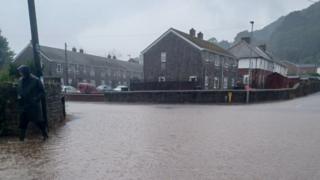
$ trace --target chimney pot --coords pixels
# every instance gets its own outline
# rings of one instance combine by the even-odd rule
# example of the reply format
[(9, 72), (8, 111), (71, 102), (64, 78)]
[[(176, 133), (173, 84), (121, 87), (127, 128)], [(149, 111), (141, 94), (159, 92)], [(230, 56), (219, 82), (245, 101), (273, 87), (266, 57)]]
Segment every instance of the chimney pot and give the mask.
[(77, 50), (74, 46), (72, 49), (73, 52), (77, 52)]
[(79, 53), (84, 54), (84, 50), (82, 48), (81, 50), (80, 48)]
[(199, 39), (203, 40), (204, 36), (202, 32), (199, 32), (197, 35), (197, 36)]
[(196, 32), (194, 28), (191, 28), (189, 32), (192, 37), (195, 37)]

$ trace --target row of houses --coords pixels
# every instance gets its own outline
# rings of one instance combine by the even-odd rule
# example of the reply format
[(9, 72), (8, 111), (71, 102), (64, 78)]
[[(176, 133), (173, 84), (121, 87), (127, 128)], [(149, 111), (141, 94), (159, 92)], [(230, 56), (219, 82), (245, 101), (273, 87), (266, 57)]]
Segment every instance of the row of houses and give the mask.
[[(268, 77), (271, 78), (273, 73), (285, 77), (288, 70), (285, 64), (275, 59), (267, 50), (265, 45), (257, 47), (251, 45), (250, 38), (244, 38), (228, 50), (226, 50), (214, 44), (204, 40), (202, 32), (197, 33), (193, 28), (187, 33), (171, 28), (170, 28), (142, 52), (144, 76), (144, 83), (146, 86), (139, 86), (146, 89), (155, 89), (159, 88), (159, 84), (163, 84), (166, 89), (174, 88), (184, 89), (184, 87), (190, 89), (190, 86), (185, 86), (189, 82), (193, 84), (198, 89), (229, 89), (234, 88), (240, 84), (249, 84), (249, 74), (251, 73), (251, 78), (250, 83), (253, 88), (268, 88)], [(171, 82), (183, 83), (184, 86), (173, 86)], [(148, 84), (153, 84), (154, 86), (148, 86)], [(172, 87), (168, 85), (170, 83)]]
[[(224, 49), (210, 42), (204, 40), (204, 34), (192, 28), (188, 33), (183, 32), (174, 28), (170, 28), (146, 48), (141, 52), (141, 58), (130, 59), (129, 61), (122, 61), (110, 56), (106, 57), (102, 57), (86, 54), (82, 49), (78, 51), (74, 48), (70, 51), (44, 46), (40, 47), (41, 62), (45, 76), (49, 76), (60, 77), (63, 84), (69, 84), (75, 86), (81, 82), (87, 82), (96, 85), (108, 85), (112, 87), (119, 85), (131, 85), (132, 90), (186, 89), (203, 89), (208, 90), (237, 88), (242, 85), (251, 84), (251, 88), (284, 88), (288, 86), (283, 83), (288, 74), (292, 74), (292, 71), (302, 71), (303, 68), (287, 61), (280, 61), (273, 57), (267, 49), (266, 45), (255, 46), (250, 42), (250, 38), (246, 37), (229, 49)], [(32, 45), (28, 44), (26, 48), (19, 54), (15, 58), (14, 62), (18, 64), (24, 64), (33, 59)], [(304, 68), (304, 70), (317, 71), (316, 66)]]
[[(102, 85), (108, 85), (112, 87), (115, 87), (119, 85), (129, 85), (133, 81), (141, 81), (143, 78), (143, 74), (142, 65), (134, 61), (128, 62), (116, 59), (115, 57), (103, 57), (87, 54), (82, 49), (78, 51), (74, 48), (70, 51), (66, 51), (63, 49), (54, 48), (45, 46), (40, 46), (41, 63), (44, 74), (44, 76), (56, 77), (60, 77), (62, 84), (67, 84), (76, 87), (79, 83), (84, 82), (94, 84), (95, 86)], [(14, 63), (19, 64), (26, 64), (33, 59), (32, 45), (28, 44), (15, 58)]]

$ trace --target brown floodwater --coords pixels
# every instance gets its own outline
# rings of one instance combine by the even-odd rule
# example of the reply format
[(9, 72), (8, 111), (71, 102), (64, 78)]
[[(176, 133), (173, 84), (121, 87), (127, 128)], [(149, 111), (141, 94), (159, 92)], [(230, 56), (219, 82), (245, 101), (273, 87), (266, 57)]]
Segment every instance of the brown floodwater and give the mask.
[(285, 102), (251, 105), (224, 106), (210, 105), (143, 105), (84, 103), (67, 102), (67, 109), (71, 119), (63, 126), (57, 130), (50, 132), (50, 139), (46, 142), (41, 142), (40, 137), (29, 137), (24, 143), (20, 143), (15, 137), (0, 139), (0, 180), (21, 179), (25, 180), (42, 179), (82, 180), (109, 179), (170, 179), (174, 180), (199, 179), (241, 179), (245, 180), (256, 179), (298, 179), (320, 179), (320, 94)]

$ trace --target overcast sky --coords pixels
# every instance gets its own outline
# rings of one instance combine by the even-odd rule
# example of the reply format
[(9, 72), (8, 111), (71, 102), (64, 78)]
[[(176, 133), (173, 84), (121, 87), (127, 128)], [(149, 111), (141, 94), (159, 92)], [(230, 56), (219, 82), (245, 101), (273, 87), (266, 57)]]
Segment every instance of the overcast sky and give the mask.
[[(239, 31), (250, 29), (249, 21), (253, 19), (256, 23), (255, 28), (259, 29), (291, 11), (304, 9), (312, 4), (307, 0), (153, 0), (80, 0), (35, 0), (37, 10), (40, 44), (60, 48), (64, 48), (64, 43), (67, 42), (70, 48), (74, 46), (78, 48), (82, 48), (88, 53), (103, 56), (110, 52), (115, 52), (121, 55), (120, 59), (128, 60), (128, 54), (132, 57), (138, 56), (142, 50), (168, 29), (173, 27), (186, 32), (192, 27), (204, 33), (205, 39), (215, 37), (219, 40), (232, 40)], [(2, 34), (8, 38), (11, 47), (17, 54), (31, 39), (28, 15), (27, 0), (1, 0), (0, 9), (0, 27)]]

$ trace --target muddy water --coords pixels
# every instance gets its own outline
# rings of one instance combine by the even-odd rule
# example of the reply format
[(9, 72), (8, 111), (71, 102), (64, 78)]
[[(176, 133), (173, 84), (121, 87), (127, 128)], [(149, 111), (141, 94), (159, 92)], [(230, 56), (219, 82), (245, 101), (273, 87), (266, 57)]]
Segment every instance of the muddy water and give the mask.
[(0, 179), (31, 179), (78, 179), (82, 180), (95, 179), (206, 179), (320, 179), (320, 94), (309, 97), (286, 102), (245, 106), (184, 105), (128, 105), (77, 103), (68, 103), (67, 107), (72, 119), (57, 131), (51, 132), (49, 141), (42, 143), (39, 137), (29, 137), (25, 143), (19, 143), (16, 138), (0, 139)]

